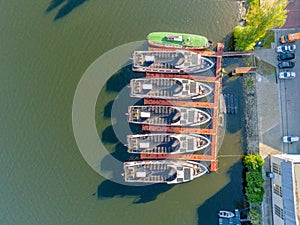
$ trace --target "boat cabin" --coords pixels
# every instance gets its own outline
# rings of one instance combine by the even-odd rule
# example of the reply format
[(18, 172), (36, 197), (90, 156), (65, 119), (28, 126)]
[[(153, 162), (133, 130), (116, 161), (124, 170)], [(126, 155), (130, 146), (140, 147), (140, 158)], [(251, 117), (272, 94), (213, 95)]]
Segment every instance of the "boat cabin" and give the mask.
[(178, 36), (170, 35), (166, 35), (166, 40), (169, 41), (177, 41), (182, 42), (183, 40), (183, 36)]

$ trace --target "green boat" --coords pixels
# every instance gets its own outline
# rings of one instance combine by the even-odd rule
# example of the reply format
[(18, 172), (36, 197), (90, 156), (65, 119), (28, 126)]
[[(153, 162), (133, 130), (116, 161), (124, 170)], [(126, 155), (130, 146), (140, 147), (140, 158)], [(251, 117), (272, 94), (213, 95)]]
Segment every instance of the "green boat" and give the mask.
[(211, 46), (212, 42), (207, 39), (206, 37), (194, 34), (177, 33), (171, 32), (153, 32), (149, 34), (148, 34), (147, 38), (149, 45), (156, 47), (180, 48), (189, 49), (205, 49)]

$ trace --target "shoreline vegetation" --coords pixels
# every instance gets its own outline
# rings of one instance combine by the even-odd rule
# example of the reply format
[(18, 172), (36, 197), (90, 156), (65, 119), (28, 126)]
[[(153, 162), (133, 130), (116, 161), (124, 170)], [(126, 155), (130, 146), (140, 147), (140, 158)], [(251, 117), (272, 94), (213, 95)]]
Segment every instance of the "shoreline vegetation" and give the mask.
[(235, 44), (235, 51), (249, 50), (253, 50), (257, 42), (262, 39), (268, 36), (268, 31), (277, 27), (282, 27), (285, 23), (287, 16), (287, 12), (286, 8), (289, 0), (248, 0), (246, 4), (247, 12), (244, 18), (245, 25), (243, 26), (240, 25), (235, 27), (233, 33)]
[[(248, 74), (242, 77), (244, 114), (245, 153), (243, 161), (245, 168), (244, 193), (249, 204), (249, 218), (253, 225), (262, 225), (262, 204), (264, 193), (263, 185), (264, 181), (262, 174), (262, 168), (264, 164), (264, 160), (259, 154), (259, 135), (258, 124), (257, 105), (256, 82), (256, 74)], [(262, 41), (263, 46), (269, 47), (274, 40), (274, 33), (272, 29), (284, 26), (287, 16), (287, 12), (286, 8), (289, 0), (248, 0), (240, 5), (241, 21), (240, 25), (235, 27), (233, 32), (234, 42), (234, 51), (253, 50), (258, 41)]]
[(256, 82), (256, 74), (248, 74), (242, 77), (243, 93), (244, 117), (243, 121), (244, 123), (245, 145), (244, 143), (245, 151), (245, 156), (243, 160), (243, 163), (245, 167), (244, 190), (245, 195), (247, 201), (249, 205), (249, 213), (248, 217), (253, 225), (262, 225), (262, 213), (261, 204), (263, 199), (264, 191), (263, 186), (264, 180), (262, 174), (262, 167), (264, 164), (264, 160), (259, 154), (259, 139), (258, 122), (257, 107)]
[(264, 159), (257, 153), (253, 154), (249, 154), (244, 157), (243, 162), (244, 166), (246, 167), (245, 182), (245, 194), (249, 204), (250, 204), (249, 217), (251, 221), (252, 225), (261, 225), (262, 223), (261, 203), (262, 203), (264, 195), (264, 187), (263, 189), (264, 180), (262, 174), (262, 168), (264, 164)]

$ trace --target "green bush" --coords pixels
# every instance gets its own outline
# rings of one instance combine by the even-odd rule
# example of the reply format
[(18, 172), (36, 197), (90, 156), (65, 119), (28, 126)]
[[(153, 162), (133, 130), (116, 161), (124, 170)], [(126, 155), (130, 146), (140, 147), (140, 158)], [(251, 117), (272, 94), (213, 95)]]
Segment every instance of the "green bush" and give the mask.
[(249, 203), (253, 205), (259, 206), (263, 200), (264, 192), (263, 186), (264, 182), (264, 180), (262, 176), (262, 167), (264, 163), (264, 161), (262, 157), (258, 154), (250, 154), (246, 156), (245, 157), (243, 161), (243, 162), (247, 169), (246, 177), (245, 179), (246, 181), (245, 194)]
[(247, 80), (246, 87), (249, 88), (253, 88), (254, 86), (254, 81), (252, 77), (250, 75), (249, 78), (247, 76), (248, 79)]
[(264, 224), (262, 222), (262, 215), (261, 213), (257, 208), (251, 207), (249, 213), (249, 217), (247, 217), (251, 220), (251, 224), (254, 225), (260, 225)]
[(259, 206), (263, 200), (264, 192), (263, 186), (264, 180), (262, 177), (262, 173), (260, 172), (247, 172), (246, 175), (246, 179), (247, 185), (245, 189), (245, 194), (248, 200), (251, 204)]
[(258, 154), (250, 154), (246, 156), (245, 156), (243, 161), (245, 166), (247, 167), (248, 171), (261, 171), (262, 167), (264, 163), (264, 159)]
[(262, 177), (262, 173), (260, 172), (247, 172), (246, 175), (246, 181), (248, 186), (262, 186), (264, 181)]

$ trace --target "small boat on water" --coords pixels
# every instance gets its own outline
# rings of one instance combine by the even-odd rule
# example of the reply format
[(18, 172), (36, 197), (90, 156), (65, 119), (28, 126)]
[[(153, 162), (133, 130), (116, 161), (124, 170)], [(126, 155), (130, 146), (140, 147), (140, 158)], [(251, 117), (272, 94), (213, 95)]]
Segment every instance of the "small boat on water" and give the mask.
[(146, 98), (169, 99), (194, 99), (201, 98), (207, 96), (212, 93), (212, 88), (205, 84), (191, 79), (173, 78), (142, 78), (138, 79), (132, 79), (130, 82), (131, 92), (130, 97)]
[(128, 106), (128, 122), (132, 123), (141, 124), (157, 125), (170, 126), (196, 126), (207, 123), (211, 120), (211, 116), (206, 112), (202, 110), (195, 108), (178, 107), (174, 106), (150, 105), (144, 105), (140, 106)]
[(231, 218), (235, 216), (235, 214), (229, 211), (224, 210), (220, 210), (222, 211), (219, 211), (218, 216), (221, 218)]
[(164, 133), (152, 133), (148, 134), (127, 135), (127, 145), (129, 153), (135, 153), (158, 154), (173, 154), (192, 153), (204, 149), (210, 145), (211, 141), (204, 136), (197, 134), (186, 134)]
[(147, 38), (149, 45), (156, 47), (180, 48), (187, 49), (204, 49), (209, 48), (212, 44), (213, 43), (206, 38), (206, 37), (194, 34), (181, 33), (169, 32), (153, 32), (149, 34), (148, 34)]
[(153, 161), (151, 160), (145, 160), (143, 161), (136, 161), (124, 162), (123, 166), (124, 170), (124, 174), (123, 175), (126, 182), (151, 183), (159, 183), (176, 184), (190, 181), (203, 175), (209, 171), (203, 164), (197, 162), (191, 161), (160, 160)]
[(210, 59), (202, 57), (201, 55), (190, 51), (178, 50), (174, 51), (135, 51), (133, 54), (133, 63), (132, 70), (138, 72), (147, 72), (168, 73), (194, 73), (203, 72), (213, 67), (214, 63)]

